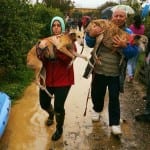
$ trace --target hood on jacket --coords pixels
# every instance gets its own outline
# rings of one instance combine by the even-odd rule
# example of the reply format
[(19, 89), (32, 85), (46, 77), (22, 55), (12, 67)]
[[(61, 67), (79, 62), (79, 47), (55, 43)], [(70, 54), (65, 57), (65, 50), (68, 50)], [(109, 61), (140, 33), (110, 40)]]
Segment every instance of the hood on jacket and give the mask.
[(50, 25), (50, 30), (51, 34), (53, 34), (52, 30), (52, 26), (54, 22), (55, 20), (56, 22), (56, 20), (60, 22), (62, 30), (62, 32), (65, 32), (65, 24), (63, 18), (59, 17), (60, 16), (57, 16), (53, 17), (53, 18)]

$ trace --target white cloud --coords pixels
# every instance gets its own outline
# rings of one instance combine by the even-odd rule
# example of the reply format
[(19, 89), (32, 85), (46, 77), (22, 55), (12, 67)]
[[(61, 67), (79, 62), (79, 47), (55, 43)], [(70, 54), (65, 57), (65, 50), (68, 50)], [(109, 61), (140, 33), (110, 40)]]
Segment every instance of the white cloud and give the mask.
[(121, 0), (72, 0), (74, 3), (76, 7), (87, 8), (96, 8), (107, 2), (116, 2), (117, 3)]

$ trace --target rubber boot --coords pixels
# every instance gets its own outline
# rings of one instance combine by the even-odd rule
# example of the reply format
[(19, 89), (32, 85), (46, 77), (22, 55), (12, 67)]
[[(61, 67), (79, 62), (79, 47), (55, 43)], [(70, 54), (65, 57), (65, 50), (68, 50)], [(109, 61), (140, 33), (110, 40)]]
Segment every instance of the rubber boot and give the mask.
[(49, 115), (47, 120), (46, 123), (47, 126), (51, 126), (54, 122), (54, 111), (52, 105), (50, 105), (50, 106), (47, 110), (47, 111)]
[(52, 136), (52, 141), (58, 141), (56, 140), (60, 139), (61, 135), (62, 137), (63, 130), (63, 126), (64, 122), (65, 114), (56, 113), (55, 116), (57, 125), (56, 126), (56, 130), (54, 134)]

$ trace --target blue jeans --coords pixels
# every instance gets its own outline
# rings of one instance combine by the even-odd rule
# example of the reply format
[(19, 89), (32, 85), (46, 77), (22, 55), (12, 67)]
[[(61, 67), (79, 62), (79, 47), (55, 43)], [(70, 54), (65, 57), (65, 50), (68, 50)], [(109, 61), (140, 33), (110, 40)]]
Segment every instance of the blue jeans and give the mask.
[(135, 73), (136, 68), (139, 55), (140, 54), (137, 55), (134, 57), (128, 60), (127, 65), (127, 72), (128, 76), (129, 76), (133, 77)]
[(92, 80), (91, 94), (93, 105), (93, 109), (97, 112), (101, 112), (103, 109), (104, 104), (104, 100), (107, 88), (108, 86), (109, 96), (109, 104), (108, 108), (109, 118), (109, 124), (110, 126), (115, 125), (119, 125), (120, 123), (120, 108), (119, 95), (120, 85), (119, 80), (119, 76), (115, 77), (107, 76), (96, 74), (94, 74), (93, 81)]

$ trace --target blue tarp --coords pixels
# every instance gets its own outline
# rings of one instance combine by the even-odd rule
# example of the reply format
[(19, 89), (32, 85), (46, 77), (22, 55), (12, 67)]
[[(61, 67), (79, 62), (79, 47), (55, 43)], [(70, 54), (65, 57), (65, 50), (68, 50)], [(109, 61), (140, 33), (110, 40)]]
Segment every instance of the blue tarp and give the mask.
[(1, 138), (5, 130), (6, 126), (7, 125), (10, 112), (11, 106), (11, 101), (8, 95), (2, 92), (0, 92), (0, 138)]

